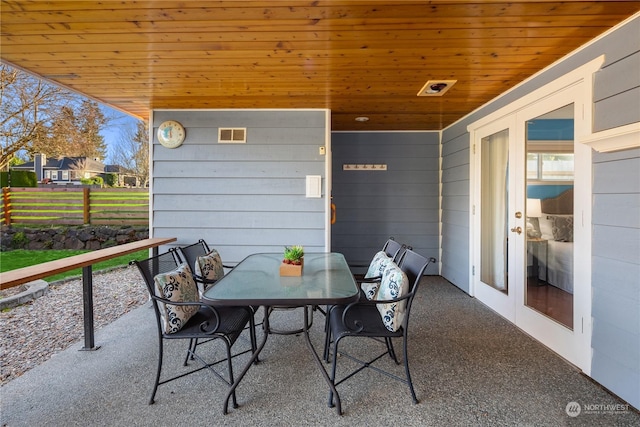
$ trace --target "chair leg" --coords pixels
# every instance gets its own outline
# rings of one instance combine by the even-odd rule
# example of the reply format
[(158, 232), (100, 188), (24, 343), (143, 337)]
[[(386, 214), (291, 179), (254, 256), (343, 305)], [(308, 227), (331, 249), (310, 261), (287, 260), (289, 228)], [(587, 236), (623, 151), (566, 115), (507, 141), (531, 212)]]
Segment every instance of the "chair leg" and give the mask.
[[(231, 345), (228, 342), (226, 346), (227, 354), (228, 369), (229, 375), (229, 380), (230, 386), (234, 384), (233, 366), (232, 363)], [(237, 404), (236, 393), (234, 389), (232, 396), (232, 404), (233, 408), (238, 408), (238, 402)]]
[(393, 345), (392, 338), (388, 337), (385, 337), (385, 341), (389, 355), (395, 362), (399, 366), (400, 362), (397, 358)]
[(415, 392), (410, 373), (408, 360), (407, 343), (406, 335), (403, 339), (404, 362), (406, 376), (413, 402), (415, 404), (419, 403)]
[[(250, 341), (251, 345), (252, 353), (255, 353), (257, 347), (256, 326), (254, 316), (255, 312), (251, 311), (249, 320), (250, 336)], [(259, 357), (256, 357), (254, 364), (258, 364), (260, 362)]]
[(193, 339), (190, 339), (187, 351), (187, 354), (184, 361), (183, 366), (187, 366), (188, 362), (189, 359), (194, 360), (193, 352), (194, 354), (196, 349), (197, 345), (197, 339)]
[(328, 325), (326, 326), (325, 327), (325, 341), (323, 354), (323, 358), (325, 362), (329, 363), (331, 340), (331, 331)]
[[(334, 349), (331, 374), (331, 382), (335, 385), (336, 374), (337, 370), (338, 347), (340, 338), (336, 338), (334, 342)], [(329, 407), (334, 407), (335, 405), (333, 397), (333, 391), (330, 389), (329, 393), (328, 404)]]
[(157, 372), (154, 385), (149, 402), (149, 405), (154, 404), (155, 400), (155, 396), (158, 388), (161, 374), (163, 357), (163, 339), (161, 335), (159, 335), (159, 348), (158, 357)]

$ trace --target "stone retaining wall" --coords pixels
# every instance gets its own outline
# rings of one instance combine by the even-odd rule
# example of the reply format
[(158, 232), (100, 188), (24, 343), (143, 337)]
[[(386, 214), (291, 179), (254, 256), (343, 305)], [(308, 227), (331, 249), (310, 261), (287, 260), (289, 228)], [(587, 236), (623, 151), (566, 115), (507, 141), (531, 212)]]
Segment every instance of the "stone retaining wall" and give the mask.
[(1, 229), (0, 250), (5, 251), (16, 249), (41, 250), (48, 249), (56, 249), (95, 250), (146, 239), (149, 235), (148, 227), (119, 226), (75, 226), (71, 227), (55, 226), (44, 228), (35, 228), (3, 225)]

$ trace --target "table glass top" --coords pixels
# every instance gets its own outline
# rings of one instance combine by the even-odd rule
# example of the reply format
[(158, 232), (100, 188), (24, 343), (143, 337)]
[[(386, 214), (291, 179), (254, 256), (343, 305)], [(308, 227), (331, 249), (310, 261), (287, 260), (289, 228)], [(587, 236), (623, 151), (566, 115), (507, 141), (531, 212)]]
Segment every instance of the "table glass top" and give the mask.
[(358, 299), (358, 288), (351, 272), (342, 254), (336, 253), (305, 253), (302, 276), (280, 276), (279, 270), (283, 257), (282, 253), (262, 253), (248, 256), (208, 290), (203, 294), (202, 302), (220, 305), (304, 305), (350, 303)]

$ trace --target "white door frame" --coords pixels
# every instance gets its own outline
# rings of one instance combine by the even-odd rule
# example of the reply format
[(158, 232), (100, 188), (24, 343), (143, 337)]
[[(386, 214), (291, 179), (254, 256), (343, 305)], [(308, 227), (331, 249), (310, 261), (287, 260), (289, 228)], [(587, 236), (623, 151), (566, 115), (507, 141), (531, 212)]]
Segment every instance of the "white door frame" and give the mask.
[[(578, 235), (579, 244), (574, 244), (574, 282), (580, 286), (574, 286), (574, 326), (569, 344), (561, 343), (567, 339), (566, 331), (562, 332), (559, 326), (524, 305), (524, 297), (522, 288), (515, 292), (514, 315), (503, 316), (582, 370), (585, 374), (590, 375), (591, 363), (591, 337), (592, 333), (591, 310), (591, 202), (592, 190), (591, 174), (592, 164), (592, 149), (581, 142), (591, 135), (593, 107), (593, 75), (603, 64), (605, 56), (601, 56), (471, 124), (467, 128), (471, 136), (471, 145), (478, 143), (478, 132), (484, 127), (496, 122), (501, 122), (511, 116), (515, 117), (517, 133), (524, 124), (520, 119), (535, 110), (539, 105), (543, 109), (548, 104), (547, 112), (553, 110), (554, 97), (561, 93), (566, 104), (575, 103), (574, 139), (575, 165), (574, 198), (574, 236)], [(475, 287), (477, 281), (473, 275), (476, 245), (479, 234), (478, 226), (473, 214), (477, 200), (474, 157), (473, 148), (470, 152), (470, 213), (470, 255), (469, 287), (471, 296), (482, 297), (482, 291)], [(519, 144), (524, 145), (524, 140), (519, 132)], [(520, 211), (524, 206), (515, 206)], [(525, 256), (523, 251), (519, 256)]]

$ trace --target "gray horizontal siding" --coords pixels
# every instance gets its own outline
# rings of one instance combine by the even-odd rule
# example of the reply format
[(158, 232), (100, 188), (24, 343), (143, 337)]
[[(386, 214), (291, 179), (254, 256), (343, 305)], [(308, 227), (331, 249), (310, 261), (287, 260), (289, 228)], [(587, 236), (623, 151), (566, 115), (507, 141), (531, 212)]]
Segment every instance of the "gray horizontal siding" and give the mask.
[(469, 214), (470, 192), (470, 163), (469, 138), (468, 133), (458, 134), (450, 130), (443, 132), (442, 151), (442, 185), (441, 189), (442, 203), (442, 276), (464, 291), (469, 293)]
[[(176, 246), (192, 243), (202, 238), (219, 251), (225, 263), (237, 263), (251, 253), (281, 251), (285, 245), (302, 244), (308, 252), (324, 251), (325, 233), (325, 198), (306, 198), (306, 175), (319, 175), (325, 177), (325, 156), (319, 155), (319, 147), (326, 145), (326, 116), (324, 111), (263, 111), (255, 110), (213, 111), (203, 110), (195, 111), (180, 110), (176, 111), (155, 111), (154, 116), (154, 131), (163, 120), (171, 119), (180, 121), (186, 129), (186, 140), (178, 149), (167, 149), (158, 144), (154, 133), (152, 190), (153, 235), (178, 237)], [(221, 144), (217, 143), (218, 127), (247, 127), (247, 144)]]
[(592, 253), (592, 275), (593, 297), (592, 306), (593, 326), (592, 346), (593, 350), (592, 377), (635, 406), (640, 407), (640, 148), (612, 153), (595, 153), (593, 161), (593, 205), (592, 216), (593, 230)]
[[(433, 132), (366, 132), (346, 133), (334, 132), (332, 136), (333, 162), (333, 201), (337, 208), (337, 221), (332, 227), (332, 245), (334, 250), (342, 252), (351, 264), (368, 264), (373, 256), (390, 236), (413, 247), (417, 252), (427, 256), (439, 257), (439, 159), (438, 134)], [(387, 171), (343, 171), (343, 164), (387, 164)], [(438, 266), (432, 264), (426, 274), (438, 274)]]
[(278, 206), (279, 210), (295, 212), (321, 212), (316, 201), (312, 199), (297, 197), (290, 197), (290, 194), (304, 194), (302, 193), (276, 194), (192, 194), (185, 192), (180, 194), (159, 194), (155, 196), (153, 201), (156, 211), (166, 210), (176, 212), (184, 211), (201, 212), (219, 211), (224, 212), (263, 212), (265, 204), (272, 203)]
[(628, 40), (627, 43), (632, 43), (636, 46), (628, 46), (633, 53), (604, 67), (594, 75), (594, 131), (600, 131), (626, 125), (640, 121), (640, 50), (639, 43), (640, 37), (636, 34), (635, 40)]
[(599, 102), (594, 105), (594, 121), (593, 128), (597, 131), (609, 129), (637, 122), (640, 117), (640, 87), (636, 87), (619, 94), (614, 97), (605, 99)]
[(294, 146), (286, 144), (275, 144), (267, 146), (258, 145), (262, 142), (242, 144), (220, 144), (213, 142), (206, 144), (197, 144), (186, 140), (182, 146), (176, 149), (168, 149), (156, 144), (153, 153), (154, 161), (187, 161), (197, 165), (201, 163), (231, 161), (257, 162), (274, 161), (278, 162), (297, 161), (324, 161), (323, 156), (318, 156), (318, 147), (324, 144), (320, 142), (312, 145), (300, 145)]
[[(189, 174), (191, 178), (207, 178), (214, 174), (218, 177), (233, 178), (286, 178), (310, 173), (319, 174), (324, 173), (324, 165), (318, 163), (318, 160), (304, 162), (298, 161), (286, 161), (282, 160), (276, 163), (265, 163), (264, 159), (246, 160), (223, 159), (218, 158), (212, 165), (212, 160), (201, 159), (186, 161), (175, 160), (170, 162), (159, 163), (156, 170), (160, 175), (169, 177)], [(203, 163), (202, 167), (198, 166)]]
[(240, 178), (215, 178), (211, 177), (207, 178), (188, 178), (178, 179), (174, 176), (171, 177), (154, 177), (154, 192), (160, 194), (202, 194), (203, 190), (210, 194), (231, 195), (238, 194), (242, 195), (246, 194), (255, 195), (305, 195), (305, 177), (287, 178), (248, 178), (244, 179)]

